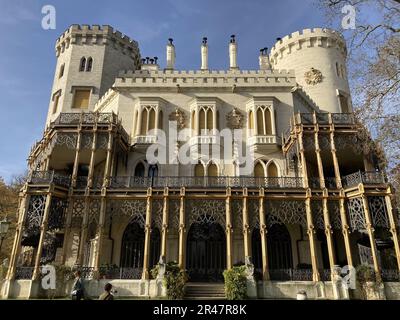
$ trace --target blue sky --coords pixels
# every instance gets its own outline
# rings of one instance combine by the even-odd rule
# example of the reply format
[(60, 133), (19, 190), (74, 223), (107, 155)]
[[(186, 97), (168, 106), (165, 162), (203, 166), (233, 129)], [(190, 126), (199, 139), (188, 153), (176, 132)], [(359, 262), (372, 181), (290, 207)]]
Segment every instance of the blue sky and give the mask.
[[(1, 95), (0, 104), (2, 121), (0, 127), (0, 177), (9, 180), (12, 175), (22, 173), (26, 168), (26, 159), (33, 143), (41, 138), (46, 117), (56, 58), (54, 52), (54, 44), (57, 37), (71, 24), (108, 24), (138, 41), (142, 56), (159, 56), (161, 67), (165, 67), (165, 45), (169, 37), (174, 38), (177, 54), (176, 68), (191, 70), (199, 68), (199, 48), (203, 35), (209, 38), (209, 68), (214, 69), (226, 69), (228, 64), (227, 46), (230, 34), (236, 34), (238, 41), (238, 62), (241, 69), (257, 69), (259, 48), (272, 46), (277, 38), (300, 29), (324, 26), (324, 17), (314, 5), (312, 0), (223, 0), (164, 0), (142, 1), (132, 0), (92, 1), (82, 0), (54, 1), (0, 0), (0, 87)], [(56, 30), (44, 30), (41, 26), (42, 15), (41, 10), (44, 5), (53, 5), (56, 9)]]

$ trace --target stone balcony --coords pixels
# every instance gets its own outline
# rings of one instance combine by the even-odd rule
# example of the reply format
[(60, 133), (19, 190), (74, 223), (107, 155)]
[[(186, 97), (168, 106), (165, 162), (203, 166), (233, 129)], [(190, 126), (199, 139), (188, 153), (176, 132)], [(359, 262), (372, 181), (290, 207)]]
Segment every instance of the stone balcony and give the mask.
[(275, 135), (254, 135), (256, 136), (249, 137), (248, 140), (248, 144), (251, 150), (255, 152), (271, 151), (275, 149), (277, 149), (281, 142), (279, 137)]
[(157, 143), (157, 136), (153, 135), (139, 135), (132, 138), (132, 145), (139, 146), (146, 146)]

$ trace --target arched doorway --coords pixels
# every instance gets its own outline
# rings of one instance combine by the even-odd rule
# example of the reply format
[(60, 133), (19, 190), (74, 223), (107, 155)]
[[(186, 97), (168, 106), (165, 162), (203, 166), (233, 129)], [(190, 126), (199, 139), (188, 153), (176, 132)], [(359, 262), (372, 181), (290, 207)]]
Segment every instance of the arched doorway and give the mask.
[(145, 234), (144, 228), (136, 222), (132, 222), (128, 224), (125, 230), (122, 241), (120, 266), (123, 268), (129, 268), (142, 269), (143, 265), (144, 244)]
[[(120, 266), (123, 268), (128, 268), (141, 269), (143, 266), (144, 245), (145, 237), (145, 229), (136, 222), (130, 222), (125, 230), (122, 241), (121, 252)], [(150, 268), (154, 267), (158, 263), (160, 255), (160, 245), (161, 241), (160, 232), (158, 228), (153, 228), (151, 233), (150, 246), (150, 251), (149, 264)]]
[(290, 234), (288, 230), (284, 224), (275, 224), (268, 229), (267, 237), (268, 255), (269, 266), (270, 270), (292, 269), (293, 267), (292, 251)]
[(187, 238), (187, 254), (186, 263), (190, 281), (216, 282), (223, 281), (223, 272), (226, 268), (226, 244), (225, 233), (222, 227), (218, 223), (212, 222), (204, 222), (200, 223), (194, 223), (190, 228)]

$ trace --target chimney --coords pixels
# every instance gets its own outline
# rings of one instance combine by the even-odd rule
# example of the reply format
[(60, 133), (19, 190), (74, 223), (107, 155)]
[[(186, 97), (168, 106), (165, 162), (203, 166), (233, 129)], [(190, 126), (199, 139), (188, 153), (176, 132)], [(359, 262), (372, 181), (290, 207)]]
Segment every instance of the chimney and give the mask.
[(175, 60), (176, 56), (175, 52), (175, 48), (173, 44), (173, 39), (171, 38), (168, 39), (169, 43), (168, 43), (166, 48), (167, 60), (167, 64), (166, 69), (169, 70), (173, 70), (175, 66)]
[(231, 37), (229, 47), (230, 68), (230, 70), (235, 70), (239, 69), (237, 65), (237, 45), (235, 37), (235, 35), (231, 35)]
[(260, 70), (270, 70), (272, 69), (269, 58), (268, 53), (268, 48), (263, 48), (259, 50), (261, 51), (260, 52), (259, 61)]
[(202, 42), (201, 49), (201, 70), (204, 71), (208, 70), (208, 48), (207, 39), (208, 38), (204, 37)]

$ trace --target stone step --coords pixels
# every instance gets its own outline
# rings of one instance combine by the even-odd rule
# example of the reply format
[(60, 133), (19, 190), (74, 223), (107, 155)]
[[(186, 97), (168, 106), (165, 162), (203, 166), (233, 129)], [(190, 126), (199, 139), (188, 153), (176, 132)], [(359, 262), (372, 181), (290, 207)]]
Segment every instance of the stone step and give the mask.
[(213, 299), (218, 300), (225, 299), (225, 290), (223, 284), (203, 283), (190, 283), (185, 286), (185, 299), (196, 300), (209, 299)]

